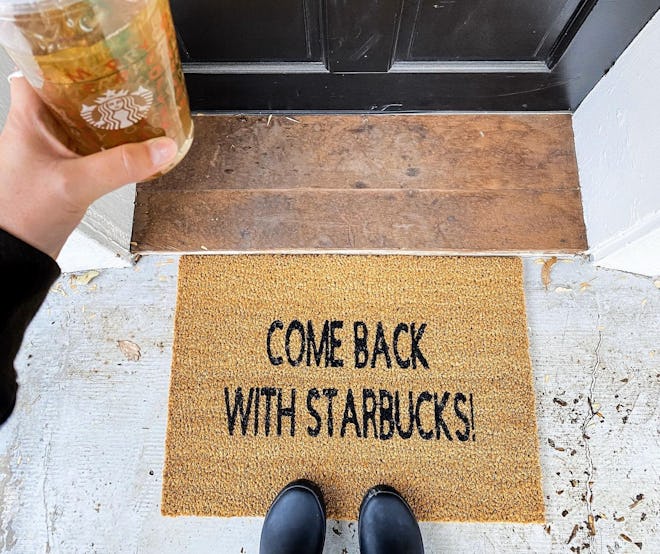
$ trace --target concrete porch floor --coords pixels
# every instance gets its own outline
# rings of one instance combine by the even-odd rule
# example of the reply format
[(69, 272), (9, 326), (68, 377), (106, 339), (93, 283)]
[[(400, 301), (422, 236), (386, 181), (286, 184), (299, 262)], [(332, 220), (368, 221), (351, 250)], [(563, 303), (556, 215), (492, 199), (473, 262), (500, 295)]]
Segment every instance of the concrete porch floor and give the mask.
[[(159, 514), (177, 271), (176, 256), (148, 256), (132, 269), (106, 270), (87, 285), (73, 282), (68, 274), (59, 279), (30, 329), (17, 363), (21, 385), (16, 413), (0, 430), (0, 548), (1, 552), (124, 553), (257, 553), (261, 519), (165, 518)], [(427, 552), (660, 552), (660, 312), (660, 290), (652, 280), (596, 268), (578, 258), (559, 261), (552, 270), (552, 281), (546, 291), (541, 281), (541, 266), (534, 260), (525, 261), (525, 285), (547, 518), (546, 525), (423, 523), (422, 530)], [(346, 554), (358, 552), (355, 523), (328, 521), (326, 553)], [(130, 362), (117, 345), (123, 339), (140, 345), (141, 359)]]

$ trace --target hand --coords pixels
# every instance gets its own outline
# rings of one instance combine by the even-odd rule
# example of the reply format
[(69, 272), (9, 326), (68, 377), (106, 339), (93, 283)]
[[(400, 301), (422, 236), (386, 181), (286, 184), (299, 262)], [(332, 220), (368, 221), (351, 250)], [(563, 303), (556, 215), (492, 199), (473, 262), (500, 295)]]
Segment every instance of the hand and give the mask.
[(23, 77), (12, 77), (11, 82), (11, 106), (4, 129), (0, 137), (0, 227), (55, 259), (70, 234), (81, 220), (90, 204), (103, 195), (129, 183), (145, 180), (169, 163), (176, 156), (177, 146), (172, 139), (163, 137), (143, 142), (123, 145), (84, 157), (73, 152), (66, 146), (69, 142), (63, 129), (50, 113), (45, 105)]

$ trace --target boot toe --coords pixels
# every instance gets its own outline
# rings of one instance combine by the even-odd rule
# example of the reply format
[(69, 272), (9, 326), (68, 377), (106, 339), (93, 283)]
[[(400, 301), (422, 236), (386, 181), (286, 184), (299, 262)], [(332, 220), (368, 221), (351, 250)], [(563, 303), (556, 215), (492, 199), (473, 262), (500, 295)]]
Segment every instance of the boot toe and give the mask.
[(384, 485), (380, 485), (369, 490), (365, 496), (360, 509), (358, 530), (361, 554), (423, 554), (424, 550), (421, 534), (418, 523), (410, 507), (400, 494), (393, 488)]
[(280, 492), (273, 502), (266, 516), (262, 530), (260, 544), (260, 554), (321, 554), (325, 538), (326, 518), (324, 502), (320, 491), (314, 483), (300, 479), (289, 484)]

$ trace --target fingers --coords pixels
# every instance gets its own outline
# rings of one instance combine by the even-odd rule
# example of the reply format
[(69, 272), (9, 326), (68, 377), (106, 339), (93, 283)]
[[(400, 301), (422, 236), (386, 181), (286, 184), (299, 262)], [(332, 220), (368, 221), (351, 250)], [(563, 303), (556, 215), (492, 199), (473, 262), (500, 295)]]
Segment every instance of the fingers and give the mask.
[(143, 181), (171, 163), (176, 155), (178, 149), (175, 141), (165, 136), (140, 143), (125, 144), (105, 151), (76, 159), (66, 160), (61, 163), (61, 168), (67, 188), (67, 193), (73, 200), (86, 206), (98, 198), (124, 185), (135, 182)]

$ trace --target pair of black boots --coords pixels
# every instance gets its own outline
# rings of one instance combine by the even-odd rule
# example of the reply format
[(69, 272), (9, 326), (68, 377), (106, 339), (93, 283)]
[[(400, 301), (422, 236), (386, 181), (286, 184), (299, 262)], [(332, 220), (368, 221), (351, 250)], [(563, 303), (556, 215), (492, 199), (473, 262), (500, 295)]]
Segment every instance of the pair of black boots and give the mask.
[[(312, 481), (298, 480), (287, 485), (277, 496), (270, 507), (265, 519), (260, 539), (260, 554), (322, 554), (326, 532), (326, 517), (325, 504), (320, 490)], [(367, 492), (362, 502), (359, 513), (358, 531), (361, 554), (424, 554), (420, 530), (416, 519), (410, 507), (400, 494), (394, 489), (385, 485), (378, 485)]]

